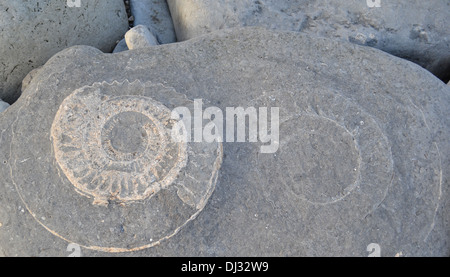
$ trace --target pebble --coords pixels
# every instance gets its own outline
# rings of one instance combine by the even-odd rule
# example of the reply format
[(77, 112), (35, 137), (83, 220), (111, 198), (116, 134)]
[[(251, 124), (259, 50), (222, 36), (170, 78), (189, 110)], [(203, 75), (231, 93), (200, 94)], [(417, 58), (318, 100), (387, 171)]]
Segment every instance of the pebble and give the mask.
[(126, 44), (130, 50), (148, 47), (151, 46), (160, 45), (155, 37), (146, 26), (141, 25), (137, 25), (139, 26), (134, 27), (125, 34), (125, 38)]
[(133, 15), (134, 19), (134, 26), (140, 25), (144, 25), (148, 27), (153, 33), (161, 45), (162, 44), (173, 43), (177, 41), (174, 27), (168, 5), (166, 0), (131, 0), (130, 3), (131, 14)]
[(1, 100), (0, 101), (0, 113), (6, 110), (10, 105), (7, 103)]
[(117, 53), (125, 51), (128, 51), (129, 49), (126, 43), (126, 40), (124, 39), (120, 40), (119, 42), (113, 51), (113, 53)]

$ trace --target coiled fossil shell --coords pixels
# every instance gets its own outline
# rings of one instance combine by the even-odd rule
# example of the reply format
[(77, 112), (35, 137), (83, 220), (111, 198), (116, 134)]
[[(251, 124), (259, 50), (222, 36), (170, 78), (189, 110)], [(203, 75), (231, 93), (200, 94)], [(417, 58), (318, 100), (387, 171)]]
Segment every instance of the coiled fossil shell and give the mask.
[(116, 96), (109, 94), (116, 89), (128, 90), (136, 92), (145, 88), (139, 83), (107, 84), (103, 83), (78, 90), (64, 100), (55, 118), (51, 133), (54, 145), (56, 159), (65, 174), (72, 183), (80, 192), (94, 197), (97, 204), (106, 204), (110, 200), (124, 202), (145, 199), (172, 184), (187, 161), (187, 146), (185, 142), (172, 142), (170, 130), (172, 126), (171, 110), (148, 97), (132, 95), (122, 96)]
[[(45, 150), (54, 153), (52, 176), (59, 176), (58, 182), (39, 182), (40, 190), (49, 200), (36, 204), (28, 193), (35, 182), (18, 184), (19, 192), (31, 215), (52, 234), (89, 249), (110, 252), (127, 252), (151, 247), (173, 236), (188, 222), (194, 219), (205, 206), (214, 189), (222, 159), (222, 143), (190, 143), (173, 136), (171, 129), (178, 120), (171, 117), (171, 110), (179, 106), (193, 108), (193, 102), (174, 90), (161, 84), (143, 83), (138, 80), (133, 82), (96, 83), (75, 90), (63, 100), (56, 114), (50, 130), (51, 150)], [(37, 160), (35, 168), (46, 168), (52, 162)]]

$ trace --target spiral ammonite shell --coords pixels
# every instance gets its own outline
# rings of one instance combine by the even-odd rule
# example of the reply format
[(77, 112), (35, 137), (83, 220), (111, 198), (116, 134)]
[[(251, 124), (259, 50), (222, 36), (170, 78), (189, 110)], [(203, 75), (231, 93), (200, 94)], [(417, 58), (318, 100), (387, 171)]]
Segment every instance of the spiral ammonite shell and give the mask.
[(56, 159), (65, 174), (76, 188), (82, 193), (92, 196), (97, 204), (105, 204), (111, 200), (124, 202), (143, 199), (147, 198), (173, 183), (181, 169), (186, 165), (187, 155), (187, 149), (186, 142), (174, 142), (171, 138), (170, 128), (172, 127), (171, 110), (148, 97), (140, 96), (110, 96), (103, 90), (112, 89), (111, 85), (103, 84), (100, 90), (95, 87), (80, 90), (67, 97), (62, 104), (55, 118), (51, 132), (53, 140)]
[[(128, 252), (148, 248), (170, 238), (202, 211), (215, 188), (219, 169), (221, 165), (223, 152), (221, 143), (193, 143), (180, 140), (171, 129), (181, 119), (170, 115), (175, 108), (184, 107), (193, 110), (194, 103), (185, 96), (176, 92), (173, 88), (149, 82), (145, 83), (138, 81), (128, 82), (97, 83), (74, 90), (61, 100), (59, 108), (49, 111), (55, 119), (46, 126), (36, 125), (35, 136), (26, 137), (24, 144), (30, 144), (35, 138), (46, 143), (43, 149), (23, 149), (26, 153), (15, 151), (21, 155), (41, 155), (41, 151), (54, 154), (44, 158), (35, 160), (33, 170), (47, 173), (48, 179), (33, 180), (33, 171), (22, 171), (22, 167), (17, 167), (12, 176), (31, 176), (24, 178), (15, 178), (19, 194), (34, 219), (53, 234), (69, 242), (76, 243), (88, 249), (110, 252)], [(178, 123), (177, 128), (184, 127)]]

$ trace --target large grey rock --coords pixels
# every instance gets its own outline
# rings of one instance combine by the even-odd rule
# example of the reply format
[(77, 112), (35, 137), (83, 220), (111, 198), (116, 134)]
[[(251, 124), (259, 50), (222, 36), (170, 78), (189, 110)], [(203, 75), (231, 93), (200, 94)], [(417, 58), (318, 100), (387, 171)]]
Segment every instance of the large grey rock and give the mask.
[(153, 33), (158, 40), (160, 44), (172, 43), (177, 41), (175, 32), (172, 20), (168, 6), (166, 0), (130, 0), (131, 12), (134, 18), (134, 26), (140, 25), (144, 25), (148, 27)]
[[(68, 241), (83, 245), (81, 251), (84, 256), (366, 256), (369, 245), (379, 244), (382, 256), (449, 256), (450, 204), (449, 196), (450, 137), (450, 88), (428, 72), (417, 65), (374, 49), (294, 32), (273, 32), (252, 28), (218, 32), (182, 43), (159, 46), (109, 55), (89, 47), (72, 47), (57, 54), (45, 65), (20, 98), (0, 120), (0, 245), (4, 256), (67, 256)], [(115, 157), (130, 158), (116, 149), (132, 147), (138, 156), (145, 152), (135, 127), (137, 122), (145, 123), (146, 104), (155, 114), (155, 103), (164, 103), (160, 107), (162, 119), (166, 110), (182, 104), (191, 107), (194, 99), (203, 99), (204, 108), (214, 106), (224, 111), (226, 107), (280, 108), (279, 150), (272, 154), (261, 153), (261, 143), (223, 143), (223, 161), (214, 192), (207, 203), (199, 195), (213, 183), (208, 182), (195, 188), (193, 196), (179, 184), (161, 190), (150, 200), (127, 201), (127, 194), (110, 194), (86, 187), (90, 177), (84, 180), (76, 170), (81, 167), (96, 172), (106, 152)], [(205, 152), (188, 152), (188, 161), (194, 159), (195, 164), (180, 177), (186, 180), (209, 180), (213, 162), (210, 150), (217, 145), (197, 143)], [(137, 174), (124, 164), (109, 168), (124, 171), (124, 176)], [(133, 109), (117, 120), (107, 121), (120, 109)], [(114, 254), (105, 251), (134, 249), (142, 245), (142, 251)], [(144, 248), (164, 235), (173, 236), (154, 247)], [(186, 220), (199, 206), (204, 208), (195, 220)], [(99, 152), (99, 141), (111, 146)], [(173, 230), (185, 223), (184, 228)]]
[(381, 7), (370, 8), (367, 2), (377, 2), (370, 0), (348, 0), (344, 1), (324, 0), (257, 0), (220, 0), (216, 1), (200, 0), (168, 0), (178, 39), (182, 41), (219, 29), (241, 26), (261, 26), (267, 28), (303, 32), (348, 41), (359, 44), (377, 48), (392, 54), (412, 61), (424, 67), (443, 80), (450, 80), (450, 30), (448, 26), (448, 17), (450, 13), (450, 2), (446, 0), (416, 1), (405, 0), (389, 1), (381, 0)]
[(0, 6), (0, 97), (7, 102), (14, 102), (20, 95), (20, 84), (29, 71), (44, 64), (54, 54), (69, 46), (78, 45), (88, 45), (96, 47), (106, 52), (112, 51), (116, 41), (122, 37), (127, 30), (128, 26), (127, 17), (124, 4), (122, 0), (105, 1), (101, 0), (80, 1), (80, 7), (70, 7), (66, 5), (67, 1), (55, 0), (48, 1), (1, 1)]
[(129, 30), (125, 35), (125, 41), (128, 49), (131, 50), (143, 48), (153, 46), (160, 45), (155, 37), (146, 26), (142, 25), (138, 25)]
[(4, 111), (10, 106), (9, 104), (5, 102), (0, 99), (0, 113)]

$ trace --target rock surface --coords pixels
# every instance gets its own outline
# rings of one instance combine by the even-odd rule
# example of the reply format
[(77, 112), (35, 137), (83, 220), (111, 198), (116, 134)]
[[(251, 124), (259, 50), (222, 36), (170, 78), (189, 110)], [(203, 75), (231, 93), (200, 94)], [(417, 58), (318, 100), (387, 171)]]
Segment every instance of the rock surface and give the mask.
[(0, 101), (0, 113), (6, 110), (10, 105), (7, 103), (1, 100)]
[(138, 49), (153, 46), (155, 46), (159, 44), (157, 40), (147, 27), (143, 25), (138, 25), (129, 30), (125, 35), (125, 41), (128, 48), (130, 50)]
[(103, 1), (104, 0), (81, 1), (81, 7), (67, 7), (66, 1), (56, 0), (48, 1), (1, 1), (0, 7), (0, 96), (3, 100), (12, 103), (20, 96), (20, 85), (23, 79), (31, 70), (44, 64), (51, 56), (67, 47), (75, 45), (90, 45), (107, 52), (112, 51), (115, 42), (122, 37), (128, 28), (128, 22), (124, 4), (122, 0)]
[(134, 20), (134, 26), (140, 25), (144, 25), (148, 27), (153, 33), (158, 40), (160, 44), (172, 43), (177, 41), (173, 24), (169, 9), (166, 0), (130, 0), (131, 13), (133, 14)]
[(22, 82), (21, 89), (21, 93), (26, 90), (29, 84), (30, 84), (34, 77), (35, 77), (39, 74), (39, 70), (43, 67), (41, 66), (39, 67), (34, 69), (28, 73), (25, 77)]
[(178, 39), (182, 41), (219, 29), (241, 26), (260, 26), (265, 28), (304, 32), (347, 41), (380, 49), (391, 54), (410, 60), (424, 67), (443, 80), (448, 81), (450, 77), (450, 30), (448, 26), (448, 16), (450, 12), (450, 2), (446, 0), (416, 1), (403, 0), (393, 1), (381, 1), (381, 7), (369, 8), (366, 0), (357, 0), (339, 1), (329, 0), (317, 1), (295, 0), (220, 0), (216, 1), (202, 0), (168, 0)]
[[(91, 197), (97, 190), (87, 190), (86, 183), (72, 168), (80, 163), (77, 147), (94, 147), (97, 139), (82, 141), (86, 136), (77, 133), (84, 129), (90, 137), (99, 137), (94, 128), (103, 126), (102, 136), (107, 145), (111, 134), (119, 134), (113, 147), (129, 147), (125, 141), (136, 141), (136, 149), (142, 149), (128, 122), (144, 122), (139, 114), (125, 114), (121, 120), (106, 121), (109, 112), (99, 113), (100, 109), (139, 107), (143, 114), (148, 96), (170, 108), (197, 99), (204, 99), (204, 108), (214, 106), (224, 111), (226, 107), (280, 107), (279, 150), (273, 154), (260, 153), (261, 143), (223, 143), (223, 160), (215, 190), (202, 212), (175, 235), (156, 246), (126, 253), (113, 254), (102, 248), (80, 248), (84, 256), (368, 256), (367, 247), (373, 243), (380, 245), (382, 256), (449, 256), (450, 203), (449, 190), (450, 146), (448, 140), (450, 133), (450, 88), (421, 67), (372, 48), (291, 32), (271, 32), (255, 27), (218, 32), (185, 42), (108, 55), (89, 47), (72, 47), (57, 54), (44, 66), (15, 105), (0, 120), (0, 253), (5, 256), (68, 256), (66, 239), (84, 245), (107, 247), (133, 247), (160, 237), (147, 230), (156, 221), (161, 235), (168, 234), (162, 227), (164, 221), (170, 230), (183, 223), (199, 201), (187, 200), (187, 193), (176, 194), (173, 188), (163, 189), (151, 199), (162, 205), (159, 209), (150, 209), (144, 199), (123, 207), (113, 201), (107, 206), (94, 204)], [(188, 152), (190, 158), (207, 157), (207, 172), (211, 173), (211, 161), (208, 155)], [(148, 89), (126, 89), (134, 83), (150, 85)], [(93, 169), (100, 163), (94, 154), (91, 159)], [(208, 175), (201, 175), (188, 180), (204, 180)], [(127, 156), (105, 147), (112, 155)], [(128, 99), (128, 105), (117, 103), (122, 98)], [(45, 228), (58, 231), (59, 238)], [(102, 203), (107, 194), (98, 193)], [(165, 213), (170, 220), (161, 220)], [(82, 118), (93, 121), (89, 125)], [(59, 110), (64, 116), (56, 117)]]

